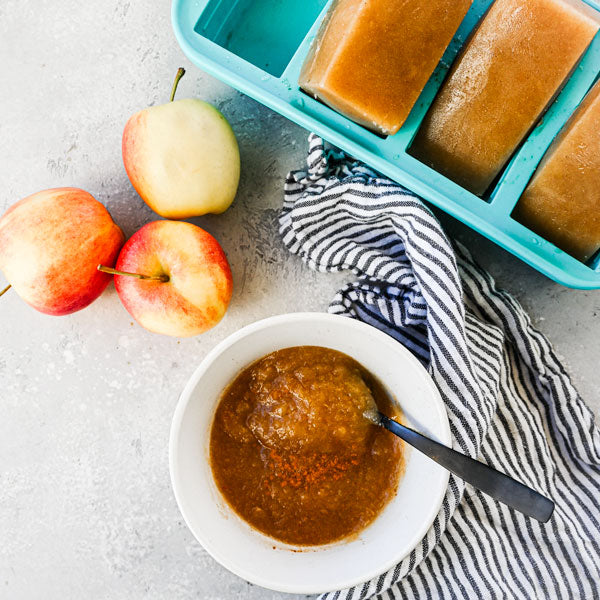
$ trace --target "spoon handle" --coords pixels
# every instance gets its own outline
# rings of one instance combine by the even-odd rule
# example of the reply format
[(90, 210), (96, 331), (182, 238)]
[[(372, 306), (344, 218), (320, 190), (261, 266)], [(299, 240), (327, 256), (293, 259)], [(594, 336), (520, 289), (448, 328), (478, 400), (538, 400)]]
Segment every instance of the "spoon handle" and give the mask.
[(539, 493), (510, 477), (482, 463), (428, 438), (380, 413), (380, 425), (387, 429), (421, 452), (465, 481), (499, 501), (541, 522), (547, 522), (553, 513), (555, 505), (552, 501)]

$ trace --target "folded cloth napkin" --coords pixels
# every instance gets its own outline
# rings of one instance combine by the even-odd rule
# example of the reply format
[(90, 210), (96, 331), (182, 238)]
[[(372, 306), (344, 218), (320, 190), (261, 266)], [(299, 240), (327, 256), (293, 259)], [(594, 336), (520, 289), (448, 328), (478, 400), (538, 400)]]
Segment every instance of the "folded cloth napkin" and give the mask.
[(533, 327), (528, 316), (512, 296), (496, 288), (490, 275), (476, 265), (464, 247), (451, 245), (433, 214), (410, 192), (336, 151), (325, 152), (321, 138), (311, 135), (307, 170), (289, 173), (280, 223), (284, 244), (316, 271), (351, 270), (359, 279), (345, 286), (335, 297), (328, 311), (365, 321), (385, 331), (410, 349), (429, 370), (446, 404), (455, 448), (515, 477), (555, 500), (556, 510), (548, 524), (539, 523), (491, 499), (452, 475), (442, 508), (423, 541), (393, 569), (360, 586), (323, 595), (322, 599), (407, 598), (516, 598), (521, 599), (600, 598), (600, 432), (591, 413), (578, 394), (547, 339)]

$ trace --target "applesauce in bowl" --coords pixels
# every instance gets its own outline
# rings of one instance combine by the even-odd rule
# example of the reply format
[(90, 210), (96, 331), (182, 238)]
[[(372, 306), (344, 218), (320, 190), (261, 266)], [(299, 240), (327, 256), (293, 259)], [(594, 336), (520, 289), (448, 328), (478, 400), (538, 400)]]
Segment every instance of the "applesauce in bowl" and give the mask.
[(217, 487), (226, 501), (241, 518), (261, 532), (285, 543), (310, 546), (332, 543), (358, 533), (375, 519), (395, 494), (402, 469), (402, 441), (363, 416), (375, 403), (379, 410), (391, 416), (398, 416), (398, 412), (380, 384), (357, 362), (343, 353), (324, 347), (302, 346), (282, 349), (265, 356), (242, 370), (226, 389), (217, 408), (211, 429), (210, 444), (210, 463)]
[[(355, 361), (380, 385), (392, 407), (402, 412), (402, 422), (447, 445), (452, 444), (445, 406), (437, 389), (427, 372), (415, 357), (397, 341), (373, 327), (350, 318), (320, 313), (296, 313), (276, 316), (248, 325), (224, 339), (202, 360), (183, 391), (173, 417), (169, 447), (171, 481), (178, 506), (191, 532), (213, 558), (246, 581), (277, 591), (300, 594), (311, 594), (351, 587), (383, 573), (404, 558), (425, 536), (441, 506), (448, 482), (448, 472), (422, 454), (402, 446), (401, 473), (387, 503), (366, 527), (331, 543), (311, 545), (285, 542), (260, 530), (240, 515), (223, 494), (211, 463), (211, 438), (213, 425), (226, 390), (243, 371), (266, 356), (287, 348), (312, 346), (338, 351)], [(253, 426), (256, 433), (264, 436), (263, 445), (282, 440), (284, 436), (270, 432), (267, 420), (258, 419)], [(342, 514), (353, 500), (340, 503)], [(303, 427), (289, 432), (307, 433)], [(277, 405), (265, 407), (275, 413)], [(339, 431), (339, 442), (344, 432)]]

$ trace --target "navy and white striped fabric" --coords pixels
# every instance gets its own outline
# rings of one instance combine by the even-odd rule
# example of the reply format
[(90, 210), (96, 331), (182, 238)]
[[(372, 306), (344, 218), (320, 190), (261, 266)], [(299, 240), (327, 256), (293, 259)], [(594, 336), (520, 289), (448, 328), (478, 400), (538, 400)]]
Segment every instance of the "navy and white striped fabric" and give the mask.
[(279, 221), (285, 245), (314, 269), (321, 271), (352, 270), (358, 279), (340, 290), (328, 310), (373, 324), (402, 342), (427, 366), (446, 403), (455, 448), (516, 477), (556, 501), (556, 510), (549, 524), (540, 524), (494, 501), (452, 475), (442, 509), (422, 543), (395, 568), (362, 586), (321, 596), (327, 600), (378, 598), (395, 599), (500, 599), (600, 598), (600, 431), (546, 338), (534, 329), (528, 316), (510, 295), (496, 289), (490, 276), (476, 265), (463, 247), (453, 248), (432, 213), (410, 192), (339, 153), (325, 152), (322, 140), (312, 135), (307, 170), (290, 173), (286, 182), (284, 207)]

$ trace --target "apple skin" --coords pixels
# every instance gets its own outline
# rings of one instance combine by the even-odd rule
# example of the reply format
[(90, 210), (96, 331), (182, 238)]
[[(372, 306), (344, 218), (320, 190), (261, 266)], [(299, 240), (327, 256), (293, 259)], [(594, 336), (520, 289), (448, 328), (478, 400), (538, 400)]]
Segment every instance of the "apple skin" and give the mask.
[(152, 332), (178, 337), (190, 337), (200, 334), (216, 325), (223, 317), (227, 309), (232, 295), (233, 285), (230, 267), (222, 248), (212, 235), (197, 226), (185, 222), (167, 221), (155, 221), (144, 226), (127, 241), (120, 254), (116, 266), (117, 270), (151, 276), (167, 275), (170, 281), (142, 280), (127, 276), (115, 275), (115, 285), (123, 305), (140, 325)]
[(148, 206), (158, 214), (169, 219), (183, 219), (210, 213), (218, 214), (228, 209), (235, 197), (240, 179), (240, 158), (238, 144), (230, 125), (222, 114), (213, 106), (197, 99), (183, 99), (140, 111), (131, 117), (125, 127), (122, 140), (122, 150), (124, 165), (131, 183)]
[(23, 199), (10, 207), (0, 220), (0, 268), (16, 292), (29, 304), (42, 313), (58, 316), (70, 314), (84, 308), (100, 296), (110, 282), (110, 276), (97, 271), (97, 264), (113, 265), (124, 242), (123, 233), (113, 221), (105, 207), (86, 191), (76, 188), (57, 188), (39, 192)]

